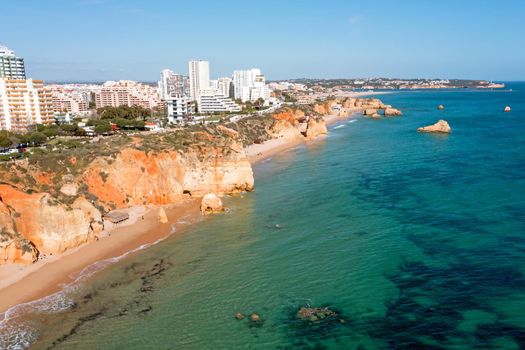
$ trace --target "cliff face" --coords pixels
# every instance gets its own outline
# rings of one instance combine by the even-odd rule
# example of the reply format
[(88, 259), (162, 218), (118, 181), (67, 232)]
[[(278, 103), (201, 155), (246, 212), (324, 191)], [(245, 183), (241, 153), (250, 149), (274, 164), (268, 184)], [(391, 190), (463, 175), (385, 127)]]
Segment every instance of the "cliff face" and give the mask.
[(321, 135), (324, 135), (328, 133), (327, 129), (326, 124), (323, 119), (316, 119), (312, 117), (308, 121), (306, 130), (304, 135), (307, 140), (311, 140)]
[(38, 257), (38, 253), (34, 246), (22, 236), (17, 233), (11, 211), (7, 205), (2, 201), (0, 201), (0, 264), (14, 262), (27, 264), (36, 261)]
[[(2, 231), (0, 238), (0, 264), (13, 262), (30, 263), (36, 260), (38, 254), (56, 254), (90, 241), (103, 229), (101, 208), (108, 210), (136, 205), (178, 203), (186, 192), (198, 197), (210, 192), (220, 194), (253, 190), (254, 182), (252, 169), (242, 147), (234, 143), (225, 148), (212, 146), (181, 152), (173, 150), (150, 152), (134, 148), (126, 148), (115, 155), (98, 157), (93, 160), (85, 170), (76, 177), (66, 176), (70, 187), (79, 187), (78, 194), (70, 204), (65, 204), (59, 197), (46, 192), (36, 192), (10, 184), (0, 185), (0, 227)], [(75, 194), (71, 190), (68, 195)]]
[[(94, 235), (101, 228), (93, 229), (92, 220), (88, 212), (83, 209), (70, 207), (59, 202), (48, 193), (35, 193), (29, 194), (9, 185), (0, 185), (0, 191), (3, 205), (9, 209), (9, 218), (4, 218), (3, 222), (11, 220), (13, 226), (3, 226), (18, 238), (13, 241), (20, 241), (19, 252), (15, 254), (7, 253), (8, 248), (0, 249), (0, 256), (4, 256), (4, 262), (32, 262), (37, 252), (45, 254), (55, 254), (77, 246), (93, 239)], [(84, 198), (79, 198), (77, 202), (94, 211), (99, 212)]]

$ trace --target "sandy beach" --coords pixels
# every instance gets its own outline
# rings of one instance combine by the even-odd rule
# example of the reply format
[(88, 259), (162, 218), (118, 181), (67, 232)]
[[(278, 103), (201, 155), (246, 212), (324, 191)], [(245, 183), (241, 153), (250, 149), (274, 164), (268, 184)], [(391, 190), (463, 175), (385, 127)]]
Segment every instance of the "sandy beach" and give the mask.
[(143, 245), (151, 244), (168, 236), (176, 229), (178, 235), (184, 227), (201, 219), (198, 200), (189, 199), (182, 203), (165, 208), (169, 220), (168, 224), (160, 224), (158, 218), (158, 208), (137, 207), (132, 209), (134, 216), (128, 223), (108, 229), (97, 241), (85, 244), (55, 257), (48, 257), (39, 261), (34, 264), (25, 266), (14, 264), (0, 267), (0, 312), (4, 312), (15, 305), (39, 299), (58, 291), (66, 284), (71, 283), (78, 274), (86, 267), (98, 261), (119, 256), (135, 249)]

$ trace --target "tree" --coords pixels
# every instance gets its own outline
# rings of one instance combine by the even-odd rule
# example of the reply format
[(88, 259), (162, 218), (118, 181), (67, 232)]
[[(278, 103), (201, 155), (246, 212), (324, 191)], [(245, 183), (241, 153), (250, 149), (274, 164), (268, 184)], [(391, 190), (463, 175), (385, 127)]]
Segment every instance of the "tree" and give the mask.
[(258, 107), (262, 107), (263, 106), (265, 102), (263, 98), (261, 97), (257, 99), (254, 103), (254, 105)]
[(64, 132), (71, 133), (76, 133), (74, 132), (78, 131), (78, 124), (74, 123), (75, 124), (64, 124), (60, 125), (60, 130), (61, 128)]
[(109, 123), (98, 123), (100, 124), (96, 125), (94, 129), (95, 133), (100, 134), (108, 133), (112, 131), (112, 129)]
[(114, 107), (110, 106), (104, 107), (97, 109), (97, 113), (100, 119), (113, 120), (111, 119), (122, 118), (130, 120), (146, 120), (151, 115), (151, 111), (147, 109), (143, 108), (139, 106), (123, 106)]
[(54, 137), (58, 135), (58, 128), (54, 127), (47, 127), (41, 132), (47, 137)]
[(9, 137), (2, 135), (0, 135), (0, 147), (5, 148), (10, 147), (12, 145), (12, 141)]
[(47, 137), (44, 133), (36, 131), (26, 136), (27, 143), (34, 145), (40, 145), (44, 143), (47, 139)]

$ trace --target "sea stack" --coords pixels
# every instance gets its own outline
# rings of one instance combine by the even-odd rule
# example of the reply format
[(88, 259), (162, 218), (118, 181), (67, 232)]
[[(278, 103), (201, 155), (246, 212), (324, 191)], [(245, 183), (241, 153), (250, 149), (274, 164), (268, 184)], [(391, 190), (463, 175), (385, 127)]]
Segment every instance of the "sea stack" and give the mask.
[(401, 116), (402, 114), (403, 113), (399, 110), (394, 108), (388, 107), (390, 108), (385, 108), (384, 113), (385, 116)]
[(443, 120), (439, 120), (438, 122), (432, 125), (424, 127), (421, 127), (416, 130), (419, 132), (440, 133), (450, 133), (451, 129), (447, 121)]
[(445, 107), (441, 104), (436, 108), (439, 110), (444, 110)]
[(204, 215), (223, 212), (224, 208), (223, 204), (221, 200), (216, 194), (212, 193), (209, 193), (204, 196), (202, 200), (200, 210), (201, 208), (201, 213)]
[(510, 106), (506, 106), (504, 109), (504, 112), (510, 112), (511, 110)]

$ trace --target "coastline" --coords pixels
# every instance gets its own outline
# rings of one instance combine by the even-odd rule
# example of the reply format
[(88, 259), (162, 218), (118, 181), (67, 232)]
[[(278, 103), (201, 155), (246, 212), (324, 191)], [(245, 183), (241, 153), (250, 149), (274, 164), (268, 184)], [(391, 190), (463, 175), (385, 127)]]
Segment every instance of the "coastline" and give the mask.
[[(144, 208), (140, 210), (135, 209), (142, 219), (109, 229), (99, 240), (81, 245), (58, 256), (41, 260), (32, 265), (23, 266), (19, 265), (7, 265), (0, 267), (0, 315), (4, 314), (11, 308), (17, 305), (34, 301), (50, 295), (59, 291), (66, 285), (73, 282), (78, 275), (86, 268), (102, 260), (118, 257), (164, 239), (171, 235), (174, 227), (178, 235), (186, 226), (201, 219), (198, 200), (194, 199), (189, 199), (179, 204), (166, 207), (166, 213), (169, 220), (167, 224), (160, 223), (157, 216), (158, 207)], [(3, 278), (7, 275), (12, 275), (8, 278)]]
[[(304, 138), (292, 138), (291, 139), (281, 138), (269, 140), (261, 144), (254, 144), (246, 147), (246, 153), (251, 163), (254, 164), (270, 158), (279, 153), (286, 150), (308, 142)], [(346, 114), (342, 116), (338, 113), (333, 113), (323, 117), (327, 126), (331, 125), (340, 121), (356, 118), (360, 115), (361, 109), (359, 108), (346, 110)]]
[[(59, 291), (66, 285), (74, 281), (74, 276), (79, 274), (86, 268), (100, 261), (117, 257), (136, 250), (145, 245), (151, 245), (170, 236), (172, 225), (176, 225), (177, 234), (186, 226), (201, 219), (198, 199), (187, 199), (186, 201), (166, 207), (166, 212), (169, 220), (167, 224), (161, 224), (158, 219), (157, 214), (158, 207), (135, 207), (126, 209), (130, 214), (130, 220), (125, 223), (106, 228), (98, 241), (90, 242), (53, 257), (47, 257), (31, 265), (20, 265), (16, 264), (0, 266), (0, 315), (4, 314), (11, 308), (17, 305), (30, 302), (43, 298)], [(269, 140), (261, 144), (254, 144), (245, 148), (248, 158), (252, 165), (270, 158), (279, 153), (307, 142), (304, 138), (297, 138), (288, 139), (284, 138)], [(333, 113), (323, 117), (327, 126), (343, 120), (355, 118), (359, 115), (361, 108), (353, 108), (342, 113)], [(388, 93), (388, 92), (351, 93), (350, 97), (360, 97)], [(183, 219), (190, 218), (182, 222), (178, 222)]]

